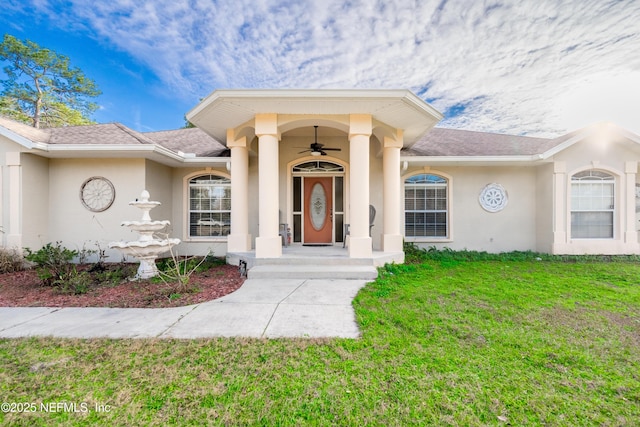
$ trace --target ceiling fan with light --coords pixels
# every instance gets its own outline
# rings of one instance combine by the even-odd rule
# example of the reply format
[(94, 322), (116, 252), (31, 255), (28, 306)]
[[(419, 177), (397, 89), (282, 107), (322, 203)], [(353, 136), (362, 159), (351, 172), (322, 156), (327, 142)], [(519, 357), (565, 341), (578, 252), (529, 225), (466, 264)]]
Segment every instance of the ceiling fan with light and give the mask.
[(317, 135), (318, 125), (314, 125), (314, 133), (315, 135), (314, 142), (310, 144), (310, 148), (306, 150), (302, 151), (297, 154), (300, 154), (310, 152), (310, 154), (314, 156), (327, 155), (326, 151), (341, 151), (341, 148), (324, 148), (324, 144), (318, 143), (317, 139)]

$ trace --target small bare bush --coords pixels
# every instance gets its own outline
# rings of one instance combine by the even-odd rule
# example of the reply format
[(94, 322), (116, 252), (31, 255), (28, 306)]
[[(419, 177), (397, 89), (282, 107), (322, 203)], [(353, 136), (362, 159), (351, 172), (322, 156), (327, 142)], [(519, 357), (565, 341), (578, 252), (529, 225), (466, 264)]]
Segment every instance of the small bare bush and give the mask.
[(20, 253), (13, 249), (0, 248), (0, 273), (7, 273), (19, 271), (25, 269), (26, 265), (24, 259)]

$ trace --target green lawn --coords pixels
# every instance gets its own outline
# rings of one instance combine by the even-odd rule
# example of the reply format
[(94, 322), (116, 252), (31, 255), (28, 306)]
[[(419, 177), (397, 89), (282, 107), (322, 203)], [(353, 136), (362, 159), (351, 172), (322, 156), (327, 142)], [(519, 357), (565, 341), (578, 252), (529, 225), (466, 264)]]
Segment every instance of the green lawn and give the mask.
[[(381, 271), (381, 277), (361, 291), (354, 304), (364, 337), (358, 340), (267, 340), (227, 339), (184, 341), (148, 340), (78, 340), (44, 339), (0, 340), (0, 387), (2, 402), (35, 403), (38, 411), (27, 413), (0, 413), (1, 425), (367, 425), (461, 425), (639, 426), (640, 422), (640, 262), (632, 260), (595, 261), (591, 259), (537, 259), (534, 254), (494, 257), (444, 252), (425, 257), (419, 263), (387, 267)], [(43, 411), (40, 403), (76, 403), (78, 413), (62, 407), (59, 412)], [(96, 412), (95, 405), (109, 405), (110, 412)]]

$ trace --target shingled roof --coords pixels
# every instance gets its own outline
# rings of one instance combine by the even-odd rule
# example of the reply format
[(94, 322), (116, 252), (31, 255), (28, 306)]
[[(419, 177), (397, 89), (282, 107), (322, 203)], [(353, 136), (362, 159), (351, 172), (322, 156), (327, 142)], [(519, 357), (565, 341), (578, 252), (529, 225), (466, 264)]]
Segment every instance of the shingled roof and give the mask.
[(222, 143), (214, 139), (198, 128), (171, 130), (167, 131), (143, 133), (135, 131), (119, 123), (114, 123), (37, 129), (30, 126), (4, 117), (0, 117), (0, 126), (5, 128), (18, 135), (34, 142), (55, 145), (81, 146), (86, 145), (111, 145), (115, 146), (122, 145), (155, 145), (163, 147), (174, 152), (193, 153), (198, 157), (228, 157), (228, 150)]
[(517, 156), (541, 154), (558, 145), (573, 135), (571, 134), (554, 139), (528, 137), (443, 128), (434, 128), (413, 145), (410, 149), (402, 151), (403, 156), (444, 156), (448, 157), (461, 156)]
[[(159, 147), (171, 151), (180, 156), (191, 153), (200, 158), (217, 158), (229, 156), (229, 151), (223, 142), (217, 140), (198, 128), (182, 129), (144, 133), (138, 132), (118, 123), (39, 129), (0, 116), (0, 126), (12, 133), (35, 143), (55, 145), (78, 146), (79, 151), (83, 145), (119, 146), (134, 146)], [(514, 156), (537, 156), (548, 152), (584, 132), (586, 128), (552, 139), (500, 134), (443, 128), (433, 128), (410, 148), (402, 151), (402, 155), (408, 157), (470, 158), (481, 159), (486, 157), (507, 158)]]
[(105, 144), (112, 145), (139, 144), (154, 144), (156, 142), (140, 133), (130, 129), (119, 123), (111, 123), (82, 126), (74, 126), (45, 129), (51, 136), (48, 142), (51, 144), (63, 144), (78, 145), (82, 144), (99, 145)]
[(1, 126), (17, 134), (34, 142), (47, 143), (49, 139), (50, 135), (46, 130), (38, 129), (28, 125), (0, 116), (0, 126)]
[(225, 157), (229, 156), (229, 152), (226, 146), (208, 135), (199, 128), (189, 128), (176, 130), (153, 132), (145, 133), (145, 135), (157, 143), (167, 148), (176, 152), (181, 151), (185, 153), (195, 153), (197, 157)]

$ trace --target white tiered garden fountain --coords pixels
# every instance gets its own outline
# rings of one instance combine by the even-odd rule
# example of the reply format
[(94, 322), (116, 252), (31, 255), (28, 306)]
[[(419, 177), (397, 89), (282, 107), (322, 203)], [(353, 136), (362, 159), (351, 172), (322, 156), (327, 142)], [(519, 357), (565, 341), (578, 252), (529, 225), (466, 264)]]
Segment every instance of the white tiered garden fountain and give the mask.
[(123, 221), (121, 225), (129, 228), (139, 233), (140, 237), (137, 241), (121, 242), (110, 242), (108, 247), (118, 249), (126, 255), (132, 256), (140, 260), (140, 265), (134, 279), (147, 279), (158, 275), (158, 271), (155, 263), (156, 258), (161, 254), (168, 251), (174, 246), (180, 243), (180, 239), (175, 238), (157, 239), (152, 235), (165, 229), (170, 225), (170, 221), (166, 220), (152, 222), (149, 211), (162, 203), (155, 201), (149, 201), (150, 195), (148, 191), (144, 190), (141, 194), (140, 198), (128, 204), (143, 210), (142, 220), (138, 221)]

